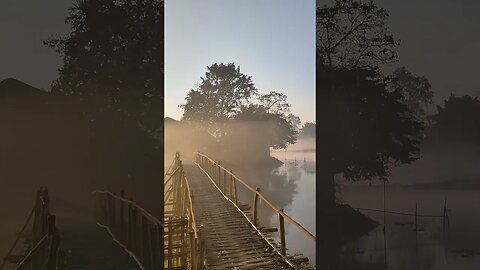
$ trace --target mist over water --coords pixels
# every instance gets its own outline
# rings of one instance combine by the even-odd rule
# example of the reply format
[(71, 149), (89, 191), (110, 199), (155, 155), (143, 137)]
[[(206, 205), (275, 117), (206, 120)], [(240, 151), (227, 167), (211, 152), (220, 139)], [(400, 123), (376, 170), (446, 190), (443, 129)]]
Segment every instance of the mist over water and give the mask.
[[(225, 168), (233, 170), (234, 174), (254, 188), (258, 187), (263, 194), (277, 207), (283, 208), (285, 212), (315, 235), (315, 146), (313, 138), (302, 140), (295, 144), (288, 146), (287, 151), (264, 148), (266, 136), (273, 136), (274, 127), (267, 123), (251, 122), (244, 122), (232, 125), (231, 129), (235, 135), (229, 138), (228, 144), (218, 144), (213, 137), (199, 129), (195, 129), (195, 123), (188, 123), (165, 120), (165, 167), (168, 167), (173, 159), (175, 152), (179, 151), (182, 159), (191, 160), (193, 151), (200, 151), (215, 160), (220, 162)], [(287, 250), (292, 254), (298, 252), (309, 258), (311, 263), (315, 265), (315, 243), (296, 228), (285, 221)], [(265, 202), (259, 202), (259, 226), (270, 228), (278, 226), (278, 216)], [(239, 202), (251, 206), (253, 202), (253, 194), (241, 185), (237, 184)], [(279, 240), (278, 233), (273, 233), (272, 238)]]
[[(449, 145), (424, 146), (422, 150), (422, 158), (410, 165), (403, 165), (393, 169), (386, 187), (386, 210), (413, 214), (417, 204), (418, 214), (442, 216), (446, 199), (450, 225), (447, 224), (444, 234), (443, 218), (418, 217), (418, 226), (422, 229), (415, 234), (414, 225), (415, 216), (386, 215), (386, 234), (383, 233), (383, 213), (360, 210), (365, 214), (382, 224), (368, 234), (344, 246), (339, 252), (339, 269), (350, 269), (354, 267), (361, 269), (422, 269), (429, 270), (464, 269), (469, 270), (480, 269), (480, 209), (480, 152), (478, 146), (470, 145)], [(337, 196), (341, 202), (349, 204), (353, 207), (376, 209), (383, 210), (383, 184), (374, 180), (369, 187), (368, 182), (350, 183), (340, 180), (341, 185)]]

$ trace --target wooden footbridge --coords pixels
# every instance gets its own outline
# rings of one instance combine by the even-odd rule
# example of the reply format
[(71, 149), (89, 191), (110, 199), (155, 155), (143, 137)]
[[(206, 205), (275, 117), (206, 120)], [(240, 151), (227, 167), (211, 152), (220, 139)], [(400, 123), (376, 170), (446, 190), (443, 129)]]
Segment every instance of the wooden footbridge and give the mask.
[[(69, 222), (62, 221), (61, 214), (53, 215), (50, 208), (50, 197), (46, 188), (39, 189), (33, 209), (9, 252), (0, 265), (1, 270), (7, 265), (14, 266), (6, 269), (51, 270), (73, 269), (130, 270), (191, 269), (191, 270), (216, 269), (298, 269), (305, 258), (289, 254), (285, 237), (285, 222), (302, 232), (314, 242), (316, 237), (279, 208), (261, 193), (258, 188), (253, 188), (228, 170), (202, 153), (195, 153), (192, 161), (183, 163), (178, 152), (164, 178), (164, 220), (159, 220), (131, 199), (127, 199), (123, 190), (117, 194), (109, 189), (92, 191), (94, 214), (82, 215), (69, 210), (64, 215), (70, 215)], [(260, 227), (258, 206), (261, 201), (277, 214), (278, 222), (275, 228)], [(239, 185), (252, 194), (251, 206), (241, 202), (237, 193)], [(19, 244), (24, 237), (23, 246)], [(30, 223), (32, 229), (26, 229)]]
[[(285, 240), (285, 221), (302, 232), (314, 242), (315, 236), (276, 206), (257, 189), (252, 187), (225, 168), (202, 153), (195, 153), (193, 162), (183, 164), (178, 153), (166, 174), (164, 204), (165, 202), (165, 267), (171, 269), (298, 269), (300, 264), (306, 258), (290, 256), (287, 252), (287, 244)], [(278, 228), (264, 228), (259, 226), (258, 207), (260, 200), (269, 206), (278, 215)], [(237, 190), (239, 184), (252, 193), (252, 202), (251, 207), (239, 201)], [(272, 234), (279, 232), (279, 244), (274, 240)]]

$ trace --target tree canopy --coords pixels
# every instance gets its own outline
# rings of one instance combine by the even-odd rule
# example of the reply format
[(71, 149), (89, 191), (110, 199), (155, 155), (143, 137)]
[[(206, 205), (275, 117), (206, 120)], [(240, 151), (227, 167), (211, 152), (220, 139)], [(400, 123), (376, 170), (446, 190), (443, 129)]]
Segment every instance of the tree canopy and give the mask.
[(432, 124), (432, 129), (431, 136), (437, 143), (458, 144), (480, 144), (480, 101), (477, 97), (473, 97), (466, 95), (461, 97), (457, 97), (452, 94), (448, 99), (444, 101), (444, 107), (437, 106), (437, 113), (430, 117)]
[(52, 84), (52, 92), (59, 95), (72, 97), (80, 102), (89, 112), (92, 116), (104, 111), (119, 112), (125, 117), (133, 119), (150, 130), (160, 127), (163, 119), (163, 0), (124, 1), (108, 0), (77, 0), (66, 17), (66, 23), (71, 25), (72, 31), (64, 36), (50, 38), (45, 44), (55, 49), (63, 56), (63, 65), (59, 71), (59, 78)]
[(421, 119), (426, 119), (425, 107), (433, 102), (433, 91), (431, 90), (431, 86), (428, 80), (425, 76), (419, 76), (412, 73), (404, 67), (396, 68), (391, 75), (387, 77), (388, 83), (388, 87), (393, 91), (399, 92), (402, 97), (402, 102), (407, 105), (412, 112), (412, 113)]
[(130, 192), (139, 199), (139, 202), (159, 216), (164, 212), (157, 194), (161, 187), (158, 180), (163, 174), (162, 170), (163, 155), (162, 146), (151, 134), (163, 125), (163, 0), (122, 1), (110, 0), (77, 0), (66, 16), (66, 23), (71, 26), (71, 32), (65, 35), (51, 38), (44, 43), (59, 52), (63, 59), (58, 78), (52, 83), (52, 95), (62, 106), (60, 111), (70, 111), (83, 115), (78, 119), (78, 125), (87, 125), (87, 131), (83, 133), (82, 142), (86, 141), (86, 155), (83, 159), (86, 165), (78, 164), (76, 173), (95, 172), (95, 176), (104, 183), (123, 189), (128, 182)]
[(398, 61), (396, 47), (399, 43), (390, 32), (387, 22), (388, 12), (371, 1), (365, 2), (354, 0), (335, 0), (332, 6), (317, 7), (317, 66), (316, 71), (317, 105), (317, 143), (319, 174), (319, 195), (325, 207), (331, 209), (335, 199), (334, 175), (340, 173), (349, 180), (380, 178), (386, 180), (392, 166), (398, 163), (409, 163), (419, 158), (419, 145), (422, 139), (423, 121), (416, 115), (423, 112), (424, 103), (431, 101), (430, 86), (425, 78), (414, 75), (403, 68), (395, 70), (391, 76), (385, 76), (382, 72), (381, 65)]
[[(186, 103), (179, 106), (185, 110), (181, 121), (193, 122), (205, 128), (221, 142), (241, 141), (251, 135), (262, 141), (261, 146), (267, 150), (271, 147), (276, 148), (283, 148), (288, 144), (295, 143), (298, 131), (299, 118), (291, 114), (286, 95), (275, 91), (271, 91), (263, 95), (259, 94), (250, 76), (243, 74), (235, 63), (221, 64), (216, 63), (207, 67), (207, 71), (196, 89), (191, 89), (185, 98)], [(236, 136), (241, 133), (238, 127), (246, 128), (248, 122), (250, 134), (246, 134), (242, 137)]]
[(376, 67), (380, 64), (397, 61), (398, 57), (395, 48), (399, 43), (390, 32), (387, 24), (388, 12), (384, 9), (378, 7), (373, 1), (365, 2), (354, 0), (335, 0), (333, 6), (328, 6), (318, 7), (316, 16), (317, 22), (317, 43), (320, 53), (318, 61), (331, 68), (336, 67), (354, 68), (361, 67)]
[(403, 96), (397, 92), (389, 92), (385, 84), (374, 75), (372, 71), (361, 69), (341, 69), (337, 70), (317, 73), (319, 101), (316, 105), (319, 109), (317, 137), (317, 146), (319, 151), (334, 173), (343, 173), (348, 180), (358, 180), (362, 178), (370, 179), (376, 177), (385, 178), (388, 174), (390, 165), (395, 162), (410, 163), (418, 158), (419, 150), (418, 146), (421, 140), (422, 123), (413, 116), (410, 110), (402, 101)]
[(218, 123), (232, 118), (241, 111), (242, 106), (247, 105), (250, 99), (257, 94), (257, 90), (254, 85), (250, 76), (240, 73), (240, 67), (236, 67), (234, 63), (224, 64), (219, 64), (215, 63), (208, 67), (204, 77), (201, 77), (201, 82), (196, 89), (191, 89), (185, 98), (186, 103), (179, 106), (184, 109), (183, 120), (193, 120), (201, 123), (207, 126), (210, 131), (215, 131), (218, 127)]

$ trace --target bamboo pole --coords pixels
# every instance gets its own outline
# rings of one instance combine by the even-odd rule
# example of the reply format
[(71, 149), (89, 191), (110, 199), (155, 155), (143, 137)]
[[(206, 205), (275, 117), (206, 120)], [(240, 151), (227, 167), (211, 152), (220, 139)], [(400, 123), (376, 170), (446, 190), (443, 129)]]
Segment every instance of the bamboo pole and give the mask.
[[(284, 217), (286, 219), (293, 225), (296, 227), (310, 238), (313, 240), (316, 240), (316, 237), (306, 229), (300, 224), (285, 213), (282, 210), (282, 213), (278, 207), (277, 207), (264, 196), (262, 194), (258, 193), (259, 198), (261, 199), (273, 210)], [(232, 173), (233, 179), (234, 177), (235, 182), (238, 181), (242, 184), (249, 190), (255, 193), (256, 193), (256, 190), (251, 187), (244, 181), (237, 177)], [(215, 163), (210, 158), (205, 156), (209, 162)], [(226, 169), (222, 167), (222, 168), (226, 170)], [(212, 177), (213, 181), (214, 177)], [(238, 203), (238, 199), (236, 202)]]
[(65, 270), (66, 264), (66, 255), (65, 251), (61, 250), (58, 250), (57, 255), (57, 261), (56, 270)]
[(258, 209), (258, 195), (260, 191), (260, 188), (258, 187), (257, 186), (256, 191), (258, 192), (254, 193), (253, 204), (253, 223), (256, 227), (258, 225), (257, 221)]
[[(120, 214), (119, 219), (120, 217), (120, 226), (123, 230), (124, 224), (124, 202), (120, 200), (119, 203), (120, 204), (119, 207)], [(124, 198), (124, 190), (122, 190), (124, 189), (120, 190), (120, 197), (123, 198)]]
[(181, 265), (184, 267), (188, 266), (187, 265), (187, 240), (186, 238), (187, 230), (186, 226), (188, 225), (188, 221), (185, 219), (184, 219), (181, 224), (181, 229), (180, 233), (181, 241), (180, 239), (181, 245), (181, 249), (180, 251), (182, 255), (181, 256)]
[(196, 270), (197, 269), (196, 258), (196, 248), (194, 234), (193, 230), (190, 230), (189, 234), (190, 240), (190, 256), (191, 268), (192, 270)]
[(141, 247), (140, 256), (143, 263), (146, 267), (149, 267), (148, 262), (149, 262), (148, 258), (149, 254), (148, 253), (149, 249), (148, 238), (148, 226), (146, 218), (142, 215), (140, 220), (141, 222)]
[(229, 190), (229, 195), (230, 199), (231, 199), (235, 198), (233, 196), (233, 181), (234, 183), (232, 175), (230, 175), (230, 179)]
[(173, 243), (172, 238), (172, 228), (173, 226), (172, 221), (172, 217), (169, 217), (168, 220), (168, 241), (168, 252), (167, 250), (168, 258), (168, 269), (173, 269), (173, 267), (172, 262), (173, 264), (172, 257), (172, 247)]
[[(283, 256), (286, 256), (286, 250), (285, 235), (284, 218), (279, 212), (278, 215), (279, 219), (280, 237), (280, 242), (281, 246), (280, 247), (280, 251)], [(283, 209), (280, 209), (280, 212), (283, 212)]]
[(132, 224), (132, 217), (133, 213), (132, 204), (128, 203), (127, 221), (127, 245), (128, 249), (132, 250), (133, 244)]
[(418, 215), (417, 202), (415, 205), (415, 230), (417, 233), (418, 229)]
[(217, 164), (218, 169), (217, 174), (217, 178), (218, 182), (217, 182), (220, 187), (220, 178), (221, 172), (220, 174), (221, 166), (220, 161), (218, 161)]
[(226, 170), (223, 170), (223, 193), (226, 194)]

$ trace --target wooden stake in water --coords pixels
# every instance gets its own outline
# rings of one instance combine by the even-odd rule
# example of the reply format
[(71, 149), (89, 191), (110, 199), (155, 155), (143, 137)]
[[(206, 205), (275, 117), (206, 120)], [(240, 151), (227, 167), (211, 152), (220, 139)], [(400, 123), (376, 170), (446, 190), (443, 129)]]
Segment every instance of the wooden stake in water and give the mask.
[(383, 231), (385, 234), (386, 230), (386, 180), (384, 180), (383, 185), (383, 220)]

